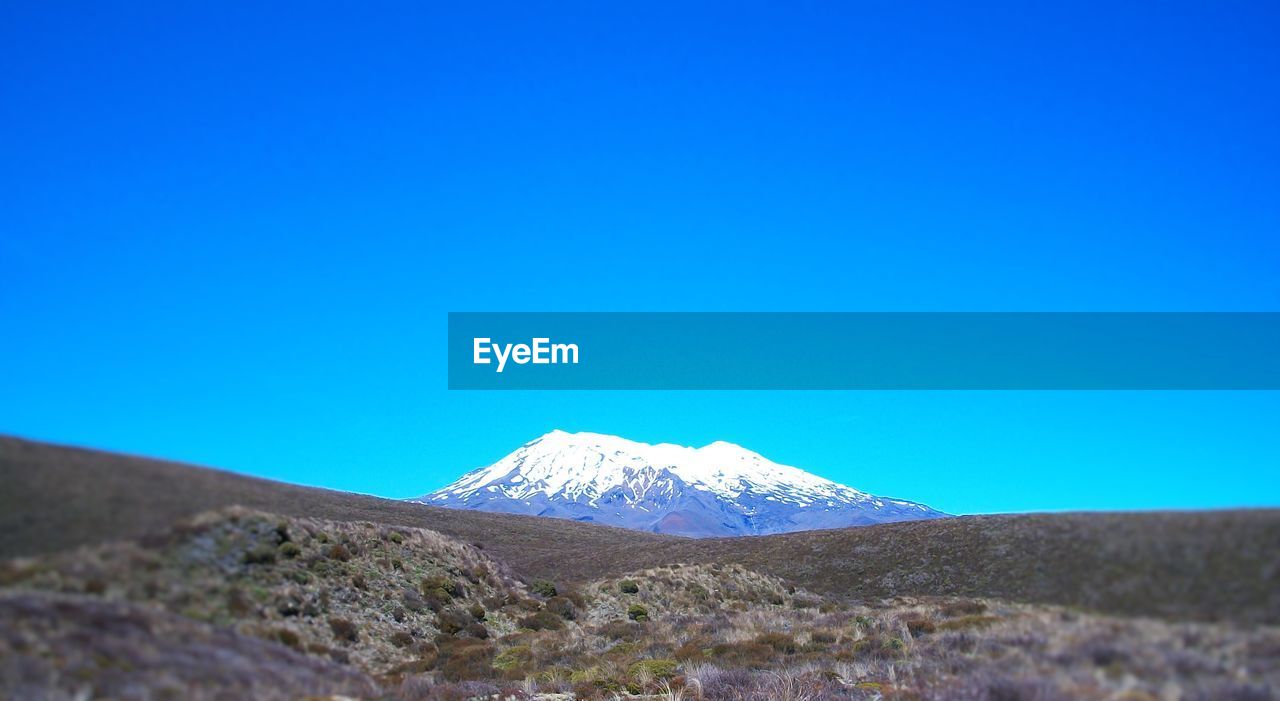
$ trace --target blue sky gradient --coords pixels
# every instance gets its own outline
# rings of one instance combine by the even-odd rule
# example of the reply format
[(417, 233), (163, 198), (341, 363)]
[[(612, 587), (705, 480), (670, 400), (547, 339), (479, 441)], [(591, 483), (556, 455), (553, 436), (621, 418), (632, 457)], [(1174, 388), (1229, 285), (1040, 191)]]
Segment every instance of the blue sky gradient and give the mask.
[(693, 444), (725, 439), (867, 490), (923, 501), (950, 512), (1280, 505), (1280, 396), (1273, 392), (451, 393), (444, 389), (446, 311), (865, 311), (1280, 311), (1280, 8), (1261, 3), (1028, 6), (1024, 3), (643, 4), (387, 4), (372, 12), (329, 3), (108, 5), (5, 2), (0, 15), (0, 432), (193, 461), (296, 482), (395, 496), (418, 495), (555, 427)]

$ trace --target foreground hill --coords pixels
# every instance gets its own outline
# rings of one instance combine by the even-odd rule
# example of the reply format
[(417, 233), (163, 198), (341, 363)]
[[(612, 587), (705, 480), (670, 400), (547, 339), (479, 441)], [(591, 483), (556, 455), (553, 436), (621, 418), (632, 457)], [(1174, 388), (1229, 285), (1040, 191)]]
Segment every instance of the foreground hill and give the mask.
[(499, 563), (475, 548), (429, 530), (283, 516), (233, 507), (204, 513), (136, 542), (118, 542), (66, 551), (36, 559), (15, 559), (0, 565), (0, 586), (18, 592), (51, 592), (89, 595), (116, 601), (132, 601), (232, 630), (241, 635), (271, 640), (324, 659), (351, 664), (378, 676), (402, 675), (421, 660), (420, 642), (469, 629), (469, 636), (481, 639), (516, 632), (519, 620), (529, 615), (531, 594)]
[(394, 701), (591, 701), (689, 698), (701, 701), (809, 701), (1106, 699), (1207, 701), (1268, 698), (1280, 682), (1280, 628), (1108, 617), (1043, 606), (974, 598), (898, 598), (861, 604), (815, 593), (736, 564), (679, 564), (644, 569), (577, 585), (538, 580), (526, 587), (483, 551), (429, 530), (291, 517), (235, 507), (198, 515), (137, 542), (117, 542), (0, 563), (0, 699), (283, 699)]
[(494, 464), (468, 473), (453, 483), (413, 501), (462, 509), (555, 517), (691, 537), (759, 535), (937, 518), (947, 515), (918, 503), (872, 495), (791, 466), (778, 464), (740, 446), (720, 441), (698, 448), (663, 443), (654, 445), (596, 433), (570, 433), (554, 430), (522, 446)]
[(739, 564), (822, 593), (866, 599), (899, 596), (973, 596), (1075, 606), (1104, 612), (1156, 615), (1168, 618), (1280, 623), (1280, 510), (1131, 514), (1066, 514), (969, 517), (757, 537), (692, 540), (556, 519), (455, 510), (282, 484), (204, 468), (0, 437), (0, 557), (49, 553), (79, 545), (147, 536), (197, 512), (237, 505), (284, 515), (430, 529), (477, 546), (527, 581), (540, 576), (563, 582), (584, 582), (649, 567), (682, 562)]
[(0, 667), (0, 698), (48, 701), (72, 701), (89, 698), (146, 698), (200, 701), (223, 699), (254, 699), (258, 701), (295, 701), (305, 694), (332, 694), (334, 698), (378, 698), (379, 687), (360, 670), (298, 651), (289, 647), (151, 608), (93, 597), (0, 592)]

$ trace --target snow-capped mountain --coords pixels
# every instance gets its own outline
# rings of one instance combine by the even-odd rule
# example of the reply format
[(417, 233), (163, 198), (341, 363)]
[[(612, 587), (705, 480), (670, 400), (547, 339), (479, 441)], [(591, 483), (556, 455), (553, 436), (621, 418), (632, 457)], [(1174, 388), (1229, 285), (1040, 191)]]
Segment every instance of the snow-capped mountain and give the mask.
[(778, 464), (740, 446), (720, 441), (698, 448), (663, 443), (652, 445), (597, 433), (568, 433), (556, 430), (528, 443), (492, 465), (469, 472), (450, 485), (412, 501), (447, 507), (564, 518), (656, 532), (698, 537), (766, 534), (941, 517), (945, 514), (913, 502), (874, 496), (793, 467)]

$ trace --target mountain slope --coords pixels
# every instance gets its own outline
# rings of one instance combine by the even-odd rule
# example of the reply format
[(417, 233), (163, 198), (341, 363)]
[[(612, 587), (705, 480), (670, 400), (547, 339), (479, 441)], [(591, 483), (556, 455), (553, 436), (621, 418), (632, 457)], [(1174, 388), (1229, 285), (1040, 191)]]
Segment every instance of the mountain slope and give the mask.
[(236, 504), (285, 515), (425, 528), (482, 546), (484, 553), (508, 564), (524, 580), (544, 577), (560, 582), (580, 583), (670, 563), (736, 563), (824, 593), (868, 599), (898, 596), (964, 595), (1076, 606), (1105, 612), (1200, 620), (1280, 624), (1280, 509), (1135, 513), (1070, 513), (973, 516), (747, 538), (689, 539), (564, 520), (443, 508), (287, 484), (171, 462), (0, 436), (0, 558), (41, 554), (108, 541), (149, 537), (196, 513)]
[[(486, 551), (521, 571), (538, 573), (546, 563), (559, 559), (565, 543), (574, 543), (600, 554), (620, 553), (641, 543), (659, 543), (683, 539), (571, 521), (430, 507), (398, 500), (283, 483), (220, 470), (143, 457), (52, 444), (0, 435), (0, 558), (35, 555), (115, 540), (131, 540), (150, 536), (197, 513), (234, 505), (286, 515), (431, 529), (469, 543), (483, 543)], [(625, 566), (625, 556), (618, 554), (619, 566)]]
[(721, 440), (700, 448), (663, 444), (652, 445), (596, 433), (568, 433), (556, 430), (528, 443), (493, 465), (472, 471), (446, 487), (414, 500), (421, 503), (454, 508), (544, 516), (601, 523), (652, 532), (698, 537), (770, 534), (943, 517), (942, 513), (913, 502), (874, 496), (790, 466), (780, 465), (741, 447)]

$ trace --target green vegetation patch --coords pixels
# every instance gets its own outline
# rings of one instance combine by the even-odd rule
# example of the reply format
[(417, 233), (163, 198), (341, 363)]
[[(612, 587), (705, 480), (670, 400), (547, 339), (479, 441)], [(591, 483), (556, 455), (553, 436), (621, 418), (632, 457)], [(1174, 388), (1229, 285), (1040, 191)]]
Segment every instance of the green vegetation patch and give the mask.
[(502, 650), (494, 659), (492, 664), (494, 668), (504, 672), (526, 667), (533, 662), (533, 652), (530, 646), (524, 645), (519, 645)]
[(520, 627), (535, 631), (546, 630), (560, 630), (565, 627), (565, 623), (564, 619), (557, 615), (548, 611), (541, 611), (520, 619), (519, 622)]
[(555, 597), (558, 593), (558, 589), (554, 583), (545, 579), (538, 579), (533, 582), (530, 589), (535, 593), (546, 598)]
[(674, 659), (648, 659), (636, 662), (630, 666), (628, 672), (631, 677), (639, 679), (647, 678), (654, 679), (671, 679), (676, 675), (677, 663)]

